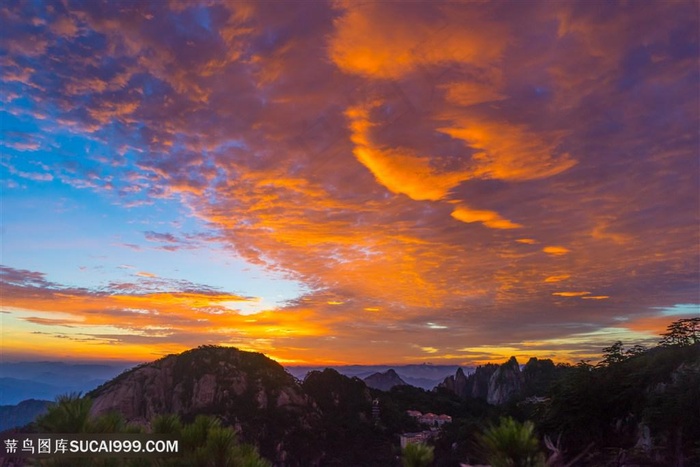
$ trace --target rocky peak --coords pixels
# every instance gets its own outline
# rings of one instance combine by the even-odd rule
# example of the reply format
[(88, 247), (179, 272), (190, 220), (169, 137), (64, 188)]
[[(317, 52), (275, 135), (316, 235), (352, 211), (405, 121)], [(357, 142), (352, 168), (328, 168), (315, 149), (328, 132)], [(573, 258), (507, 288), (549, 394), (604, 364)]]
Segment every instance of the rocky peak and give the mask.
[(519, 394), (523, 386), (523, 379), (518, 361), (515, 357), (511, 357), (508, 361), (501, 365), (495, 364), (488, 364), (477, 367), (473, 374), (466, 376), (460, 367), (454, 376), (447, 377), (438, 387), (442, 387), (462, 397), (467, 397), (483, 399), (492, 404), (502, 404)]
[[(284, 439), (287, 431), (305, 430), (320, 415), (295, 379), (276, 362), (259, 353), (247, 352), (230, 347), (203, 346), (177, 355), (170, 355), (154, 362), (138, 366), (124, 373), (87, 394), (93, 399), (92, 414), (96, 416), (112, 411), (118, 411), (127, 421), (148, 424), (153, 417), (160, 414), (175, 413), (185, 420), (192, 419), (199, 414), (217, 414), (224, 424), (239, 427), (244, 440), (259, 445), (262, 454), (275, 459), (281, 451), (266, 445), (274, 439)], [(280, 420), (292, 421), (280, 427)]]
[(124, 373), (88, 394), (94, 401), (92, 411), (97, 415), (116, 409), (129, 421), (147, 421), (157, 414), (176, 413), (183, 415), (198, 413), (212, 407), (233, 406), (247, 402), (263, 410), (289, 404), (303, 406), (307, 404), (306, 398), (295, 380), (277, 363), (261, 354), (246, 352), (233, 348), (205, 346), (177, 355), (170, 355), (154, 362), (136, 367)]
[(463, 398), (467, 393), (468, 379), (461, 367), (457, 369), (454, 379), (454, 392), (457, 394), (461, 394)]
[(468, 397), (486, 399), (488, 394), (488, 386), (491, 376), (499, 365), (488, 364), (486, 365), (477, 367), (473, 374), (466, 376), (462, 368), (458, 368), (455, 375), (447, 377), (438, 387), (443, 387), (453, 392), (461, 397)]
[(511, 357), (507, 362), (499, 366), (490, 378), (488, 387), (487, 402), (491, 404), (498, 405), (506, 403), (512, 398), (520, 393), (523, 385), (523, 377), (521, 373), (519, 365), (515, 357)]
[(394, 369), (390, 369), (383, 373), (377, 372), (367, 377), (363, 380), (368, 387), (384, 391), (388, 391), (395, 386), (406, 385), (408, 384), (401, 379)]

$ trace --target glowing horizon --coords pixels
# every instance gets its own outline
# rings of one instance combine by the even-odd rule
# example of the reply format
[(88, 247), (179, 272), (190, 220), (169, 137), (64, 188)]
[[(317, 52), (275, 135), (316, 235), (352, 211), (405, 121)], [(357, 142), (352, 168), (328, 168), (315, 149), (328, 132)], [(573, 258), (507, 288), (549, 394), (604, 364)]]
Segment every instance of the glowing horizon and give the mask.
[(20, 4), (2, 6), (1, 186), (2, 190), (1, 348), (4, 360), (31, 359), (146, 361), (206, 344), (227, 345), (263, 353), (287, 365), (436, 363), (468, 365), (532, 356), (570, 362), (596, 358), (613, 341), (652, 346), (671, 321), (700, 314), (700, 190), (698, 56), (700, 14), (694, 2), (630, 4), (553, 3), (279, 3), (242, 2), (102, 4)]

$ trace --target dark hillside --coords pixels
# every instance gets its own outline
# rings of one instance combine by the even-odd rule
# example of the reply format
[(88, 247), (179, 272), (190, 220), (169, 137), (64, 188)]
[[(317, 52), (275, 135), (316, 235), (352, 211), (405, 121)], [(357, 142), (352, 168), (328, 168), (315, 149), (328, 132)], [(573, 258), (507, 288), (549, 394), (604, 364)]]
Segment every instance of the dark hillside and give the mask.
[(308, 451), (306, 444), (320, 415), (293, 376), (287, 373), (282, 366), (262, 354), (242, 351), (234, 348), (205, 346), (176, 355), (171, 355), (151, 363), (138, 366), (87, 394), (94, 400), (91, 413), (96, 416), (117, 410), (128, 422), (147, 423), (158, 415), (176, 413), (185, 421), (192, 421), (198, 415), (214, 415), (226, 425), (237, 427), (243, 440), (257, 445), (262, 455), (270, 459), (292, 457), (301, 463), (312, 461), (304, 456)]

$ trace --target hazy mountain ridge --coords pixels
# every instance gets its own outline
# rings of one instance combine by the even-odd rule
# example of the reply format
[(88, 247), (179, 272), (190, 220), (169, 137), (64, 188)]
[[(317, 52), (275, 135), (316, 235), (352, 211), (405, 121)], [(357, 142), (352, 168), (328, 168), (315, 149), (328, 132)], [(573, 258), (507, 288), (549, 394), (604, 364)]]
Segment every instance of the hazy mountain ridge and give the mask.
[(44, 399), (53, 400), (59, 395), (74, 392), (87, 392), (113, 378), (134, 365), (129, 363), (110, 364), (74, 363), (44, 361), (40, 362), (0, 362), (0, 405), (13, 405), (29, 399)]
[(46, 412), (47, 408), (53, 402), (45, 400), (28, 399), (15, 405), (4, 405), (0, 406), (0, 431), (29, 424), (39, 416)]
[[(337, 366), (333, 365), (325, 366), (289, 366), (285, 367), (286, 370), (300, 380), (304, 379), (306, 375), (312, 371), (322, 371), (327, 368), (332, 368), (341, 374), (350, 377), (356, 377), (363, 379), (376, 373), (384, 373), (393, 369), (402, 380), (413, 386), (428, 390), (431, 390), (441, 382), (448, 376), (455, 373), (459, 366), (453, 365), (411, 364), (405, 365), (341, 365)], [(464, 367), (469, 371), (473, 371), (473, 367)]]
[(9, 377), (2, 377), (0, 380), (0, 405), (14, 405), (28, 399), (51, 400), (61, 393), (72, 392), (71, 386), (56, 386), (40, 382)]
[(408, 385), (405, 381), (399, 377), (395, 370), (390, 369), (383, 373), (378, 372), (362, 379), (368, 387), (384, 391), (392, 390), (391, 389), (396, 386)]

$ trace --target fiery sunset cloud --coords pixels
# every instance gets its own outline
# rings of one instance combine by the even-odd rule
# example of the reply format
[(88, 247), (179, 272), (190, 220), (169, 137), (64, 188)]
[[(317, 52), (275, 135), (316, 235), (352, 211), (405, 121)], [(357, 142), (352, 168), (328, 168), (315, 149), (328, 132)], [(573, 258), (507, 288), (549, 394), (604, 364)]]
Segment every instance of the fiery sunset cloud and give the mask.
[(371, 2), (70, 2), (7, 2), (0, 7), (2, 171), (2, 350), (7, 358), (89, 358), (145, 360), (204, 344), (230, 345), (263, 352), (285, 363), (474, 363), (517, 355), (575, 361), (594, 357), (614, 340), (649, 344), (675, 317), (700, 314), (699, 14), (696, 2)]

